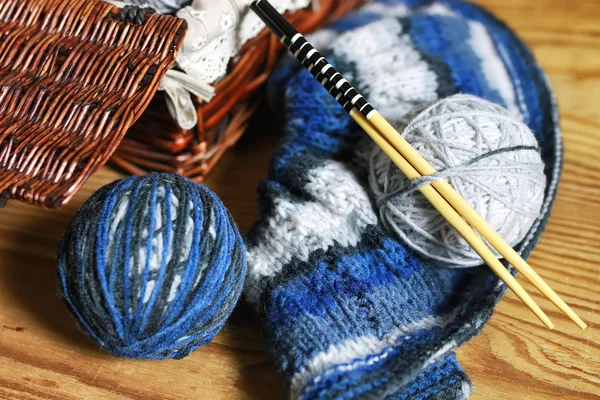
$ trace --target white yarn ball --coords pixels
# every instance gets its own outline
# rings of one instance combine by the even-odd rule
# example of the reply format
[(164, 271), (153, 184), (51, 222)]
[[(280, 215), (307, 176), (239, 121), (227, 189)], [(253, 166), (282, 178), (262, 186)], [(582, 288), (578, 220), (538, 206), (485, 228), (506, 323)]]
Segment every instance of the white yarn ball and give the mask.
[[(525, 236), (540, 213), (545, 191), (546, 179), (537, 141), (533, 133), (525, 124), (514, 118), (504, 108), (474, 96), (459, 94), (415, 108), (406, 115), (397, 127), (404, 137), (463, 197), (512, 247), (518, 244)], [(412, 248), (424, 256), (456, 266), (474, 266), (483, 264), (481, 259), (462, 237), (430, 204), (418, 190), (419, 182), (410, 182), (385, 154), (376, 145), (370, 160), (370, 185), (379, 209), (380, 218), (387, 229)]]

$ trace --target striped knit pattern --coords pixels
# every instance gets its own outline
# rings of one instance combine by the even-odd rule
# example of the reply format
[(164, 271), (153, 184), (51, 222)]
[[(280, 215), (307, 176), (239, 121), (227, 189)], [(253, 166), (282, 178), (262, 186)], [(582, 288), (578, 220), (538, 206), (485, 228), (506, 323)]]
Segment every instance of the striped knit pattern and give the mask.
[[(373, 145), (336, 102), (307, 71), (288, 59), (274, 77), (274, 88), (285, 87), (287, 125), (285, 139), (273, 158), (268, 179), (259, 186), (261, 218), (247, 238), (248, 272), (245, 288), (246, 298), (262, 312), (276, 366), (284, 374), (291, 399), (460, 399), (470, 396), (470, 382), (454, 358), (453, 349), (479, 333), (506, 288), (487, 268), (451, 269), (409, 253), (406, 246), (386, 233), (378, 219), (367, 189), (367, 156)], [(527, 257), (546, 223), (555, 194), (561, 165), (561, 145), (555, 104), (545, 78), (528, 49), (505, 25), (477, 6), (458, 1), (388, 1), (372, 3), (310, 39), (321, 52), (392, 124), (417, 105), (460, 92), (473, 94), (506, 107), (513, 115), (522, 119), (535, 133), (540, 143), (548, 182), (542, 213), (517, 249)]]

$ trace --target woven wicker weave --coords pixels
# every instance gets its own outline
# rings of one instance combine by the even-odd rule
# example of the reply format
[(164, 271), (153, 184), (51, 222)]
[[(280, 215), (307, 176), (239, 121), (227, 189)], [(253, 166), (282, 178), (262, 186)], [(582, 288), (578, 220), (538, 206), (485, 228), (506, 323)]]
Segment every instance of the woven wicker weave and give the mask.
[[(237, 61), (231, 63), (229, 74), (216, 85), (216, 95), (209, 103), (203, 104), (199, 99), (195, 100), (197, 107), (199, 124), (193, 130), (181, 130), (169, 115), (162, 94), (158, 93), (144, 114), (132, 128), (111, 159), (112, 163), (133, 174), (144, 174), (151, 170), (177, 172), (196, 180), (201, 180), (213, 167), (227, 148), (234, 144), (245, 130), (251, 116), (257, 105), (259, 90), (268, 77), (283, 48), (274, 36), (265, 30), (244, 46)], [(318, 10), (306, 9), (298, 11), (287, 17), (300, 32), (309, 32), (341, 16), (364, 2), (363, 0), (318, 0)]]
[(48, 208), (59, 207), (67, 202), (90, 175), (107, 161), (127, 130), (147, 107), (164, 75), (173, 63), (186, 28), (185, 21), (172, 17), (140, 13), (140, 8), (127, 13), (107, 3), (93, 0), (0, 0), (0, 206), (12, 198)]

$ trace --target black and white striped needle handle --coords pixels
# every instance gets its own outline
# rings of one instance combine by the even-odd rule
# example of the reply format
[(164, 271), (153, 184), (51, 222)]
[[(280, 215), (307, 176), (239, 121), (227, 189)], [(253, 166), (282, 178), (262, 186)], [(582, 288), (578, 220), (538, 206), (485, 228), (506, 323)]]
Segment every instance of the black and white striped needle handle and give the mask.
[(265, 0), (256, 0), (251, 4), (251, 8), (263, 21), (288, 49), (328, 91), (349, 114), (355, 108), (368, 119), (373, 114), (375, 110), (364, 98), (305, 38), (293, 28), (286, 19)]

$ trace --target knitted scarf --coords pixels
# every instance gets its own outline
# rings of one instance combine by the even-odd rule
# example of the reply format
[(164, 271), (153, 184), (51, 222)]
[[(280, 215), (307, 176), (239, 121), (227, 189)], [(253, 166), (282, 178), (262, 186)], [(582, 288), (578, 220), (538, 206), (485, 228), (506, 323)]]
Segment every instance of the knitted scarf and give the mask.
[[(284, 105), (287, 121), (284, 139), (273, 158), (268, 178), (259, 187), (261, 217), (248, 237), (248, 272), (244, 294), (261, 311), (276, 366), (284, 374), (291, 399), (460, 399), (469, 397), (472, 384), (455, 359), (453, 349), (475, 336), (483, 327), (506, 288), (486, 266), (455, 270), (419, 257), (383, 229), (368, 191), (366, 155), (374, 145), (311, 75), (289, 58), (274, 76), (272, 88)], [(561, 165), (561, 145), (556, 106), (546, 80), (527, 47), (501, 22), (478, 6), (455, 0), (426, 1), (390, 0), (373, 3), (310, 38), (344, 76), (393, 124), (416, 105), (460, 92), (472, 94), (502, 105), (532, 128), (540, 144), (548, 183), (541, 214), (517, 249), (524, 256), (528, 255), (541, 234), (555, 196)]]

